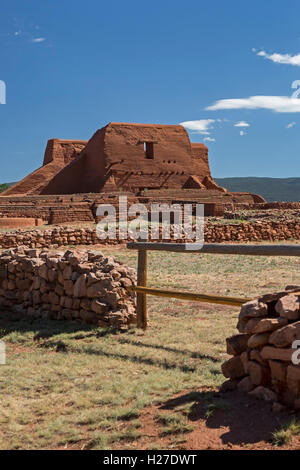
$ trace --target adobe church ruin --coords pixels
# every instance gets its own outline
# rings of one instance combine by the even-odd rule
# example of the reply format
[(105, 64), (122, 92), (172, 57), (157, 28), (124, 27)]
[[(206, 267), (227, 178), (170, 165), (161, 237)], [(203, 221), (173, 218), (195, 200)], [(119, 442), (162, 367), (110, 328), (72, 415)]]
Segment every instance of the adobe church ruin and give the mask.
[(223, 188), (218, 187), (211, 176), (208, 160), (208, 148), (203, 144), (191, 143), (184, 127), (177, 125), (162, 125), (111, 123), (96, 132), (89, 141), (72, 141), (53, 139), (49, 141), (45, 153), (43, 166), (6, 191), (3, 195), (30, 194), (58, 194), (97, 193), (105, 191), (117, 191), (121, 189), (131, 191), (135, 193), (145, 189), (191, 188), (206, 189), (214, 189), (225, 192)]
[(180, 125), (131, 124), (126, 123), (109, 123), (94, 134), (89, 141), (52, 139), (48, 141), (44, 157), (43, 166), (1, 194), (0, 201), (0, 212), (6, 217), (41, 217), (51, 223), (79, 220), (94, 220), (94, 207), (96, 203), (107, 202), (108, 197), (113, 204), (120, 192), (129, 194), (132, 202), (196, 202), (206, 204), (206, 215), (222, 215), (226, 206), (240, 204), (248, 205), (265, 202), (262, 197), (248, 193), (231, 193), (217, 185), (212, 178), (208, 160), (208, 149), (203, 143), (191, 143), (187, 131)]

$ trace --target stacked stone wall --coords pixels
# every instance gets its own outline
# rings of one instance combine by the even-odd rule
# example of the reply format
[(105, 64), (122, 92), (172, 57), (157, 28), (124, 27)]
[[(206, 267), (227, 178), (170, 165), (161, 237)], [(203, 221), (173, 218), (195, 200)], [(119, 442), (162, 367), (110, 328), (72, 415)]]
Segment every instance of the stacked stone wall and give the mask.
[[(266, 241), (269, 242), (277, 241), (300, 240), (300, 224), (296, 221), (289, 221), (285, 222), (270, 222), (227, 224), (220, 224), (206, 223), (204, 232), (205, 243), (242, 243)], [(127, 240), (111, 240), (109, 239), (101, 240), (97, 237), (96, 228), (76, 228), (61, 226), (44, 230), (37, 229), (28, 231), (20, 230), (3, 233), (0, 232), (0, 249), (11, 248), (22, 245), (33, 248), (40, 248), (52, 246), (108, 244), (115, 245), (120, 243), (124, 244)], [(162, 241), (187, 242), (192, 241), (185, 239), (177, 240), (173, 238), (173, 230), (171, 226), (171, 238)]]
[(222, 366), (223, 375), (230, 380), (223, 385), (223, 389), (236, 387), (241, 391), (257, 398), (272, 402), (275, 410), (279, 410), (283, 404), (296, 409), (300, 409), (300, 356), (297, 351), (300, 344), (293, 343), (300, 340), (300, 288), (289, 287), (286, 291), (274, 294), (265, 295), (259, 299), (248, 302), (242, 306), (237, 327), (239, 333), (227, 339), (227, 353), (232, 356)]
[(135, 271), (111, 257), (104, 256), (101, 252), (89, 251), (71, 251), (52, 253), (46, 250), (29, 249), (23, 246), (3, 251), (0, 257), (0, 308), (17, 314), (61, 320), (71, 320), (93, 324), (103, 327), (108, 326), (121, 327), (135, 322), (135, 296), (127, 288), (136, 283)]

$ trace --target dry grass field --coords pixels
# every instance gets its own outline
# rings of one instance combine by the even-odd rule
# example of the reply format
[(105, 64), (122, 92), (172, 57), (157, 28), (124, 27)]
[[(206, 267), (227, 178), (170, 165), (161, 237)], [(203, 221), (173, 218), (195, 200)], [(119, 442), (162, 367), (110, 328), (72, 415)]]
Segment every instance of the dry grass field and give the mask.
[[(234, 332), (238, 312), (237, 308), (158, 298), (148, 297), (151, 326), (145, 333), (132, 328), (123, 333), (73, 323), (25, 318), (21, 321), (6, 313), (0, 315), (0, 338), (5, 341), (7, 348), (7, 365), (0, 367), (0, 449), (175, 449), (205, 447), (231, 447), (233, 440), (220, 439), (220, 433), (203, 444), (194, 436), (197, 429), (205, 430), (214, 418), (220, 422), (209, 426), (214, 431), (230, 425), (229, 418), (234, 411), (232, 403), (221, 397), (216, 390), (224, 380), (220, 368), (225, 356), (225, 338)], [(281, 289), (290, 284), (300, 284), (300, 262), (298, 258), (280, 258), (177, 254), (153, 252), (149, 254), (149, 285), (214, 294), (247, 297)], [(136, 267), (136, 253), (122, 248), (100, 248), (104, 251)], [(274, 422), (258, 437), (247, 442), (247, 434), (238, 446), (254, 446), (273, 432), (280, 423)], [(241, 407), (249, 405), (241, 403)]]

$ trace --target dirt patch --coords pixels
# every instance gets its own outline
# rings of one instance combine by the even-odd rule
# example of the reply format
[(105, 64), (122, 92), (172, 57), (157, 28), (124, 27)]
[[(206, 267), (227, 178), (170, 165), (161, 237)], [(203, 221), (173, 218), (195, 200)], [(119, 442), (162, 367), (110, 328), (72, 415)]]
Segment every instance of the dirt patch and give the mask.
[[(165, 402), (146, 409), (141, 416), (142, 427), (140, 432), (144, 437), (135, 443), (136, 449), (149, 449), (149, 441), (159, 448), (164, 449), (174, 449), (197, 450), (212, 449), (253, 450), (257, 449), (272, 450), (280, 449), (291, 450), (298, 449), (300, 444), (300, 437), (295, 435), (290, 443), (277, 448), (272, 442), (272, 434), (294, 418), (299, 419), (297, 415), (288, 411), (276, 415), (272, 410), (271, 404), (253, 399), (236, 391), (232, 392), (221, 393), (214, 389), (201, 389), (191, 392), (191, 391), (184, 392)], [(194, 429), (182, 435), (172, 436), (164, 437), (162, 429), (157, 419), (157, 415), (183, 413)]]
[(23, 346), (18, 344), (9, 344), (8, 346), (8, 350), (9, 354), (20, 354), (28, 352), (35, 352), (35, 349), (27, 346)]

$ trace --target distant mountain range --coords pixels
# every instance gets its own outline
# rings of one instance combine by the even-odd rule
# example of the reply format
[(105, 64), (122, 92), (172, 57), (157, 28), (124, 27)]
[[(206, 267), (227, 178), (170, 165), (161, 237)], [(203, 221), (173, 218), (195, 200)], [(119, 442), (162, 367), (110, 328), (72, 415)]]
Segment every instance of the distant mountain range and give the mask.
[[(262, 195), (268, 202), (277, 201), (300, 201), (300, 178), (276, 178), (254, 177), (234, 177), (230, 178), (214, 178), (218, 185), (226, 188), (230, 191), (239, 192), (249, 192)], [(16, 183), (4, 183), (0, 185), (0, 193), (11, 186)]]
[(259, 194), (269, 202), (276, 201), (300, 201), (300, 178), (276, 178), (254, 177), (234, 177), (230, 178), (213, 178), (220, 186), (224, 187), (230, 191), (239, 192), (249, 192)]

